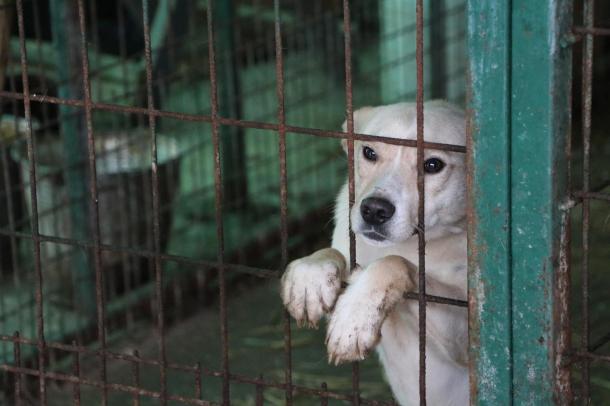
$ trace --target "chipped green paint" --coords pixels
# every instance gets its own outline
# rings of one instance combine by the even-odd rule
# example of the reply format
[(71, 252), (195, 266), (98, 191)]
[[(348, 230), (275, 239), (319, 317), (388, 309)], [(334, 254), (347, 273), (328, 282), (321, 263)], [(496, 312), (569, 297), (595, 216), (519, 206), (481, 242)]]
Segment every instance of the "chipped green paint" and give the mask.
[(561, 46), (563, 38), (571, 33), (571, 0), (546, 0), (542, 2), (527, 0), (513, 0), (512, 12), (511, 173), (511, 228), (513, 311), (513, 371), (514, 403), (521, 405), (538, 405), (553, 404), (559, 401), (555, 396), (555, 361), (554, 344), (558, 334), (553, 317), (556, 300), (553, 289), (559, 265), (560, 217), (559, 206), (565, 196), (565, 174), (564, 144), (565, 134), (569, 130), (571, 49)]
[(470, 0), (468, 4), (468, 23), (470, 62), (469, 135), (469, 191), (470, 195), (469, 242), (469, 267), (471, 387), (471, 404), (488, 405), (509, 405), (512, 391), (511, 349), (510, 240), (510, 187), (509, 182), (510, 160), (510, 49), (510, 11), (508, 3)]
[(469, 246), (471, 349), (471, 382), (472, 404), (491, 405), (505, 404), (540, 405), (565, 403), (556, 387), (555, 343), (559, 333), (554, 317), (558, 304), (554, 292), (559, 259), (560, 217), (559, 206), (565, 195), (564, 137), (569, 127), (569, 101), (571, 56), (569, 47), (562, 47), (562, 38), (570, 33), (571, 0), (515, 0), (504, 2), (470, 0), (468, 7), (470, 66), (469, 179), (472, 214), (469, 222), (470, 242)]

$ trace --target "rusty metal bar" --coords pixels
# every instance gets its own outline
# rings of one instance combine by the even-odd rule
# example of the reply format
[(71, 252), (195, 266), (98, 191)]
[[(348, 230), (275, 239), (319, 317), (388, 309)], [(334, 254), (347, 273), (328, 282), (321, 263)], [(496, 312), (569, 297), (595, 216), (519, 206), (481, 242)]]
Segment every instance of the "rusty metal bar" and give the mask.
[(218, 90), (216, 65), (215, 42), (213, 19), (213, 0), (207, 0), (208, 51), (210, 75), (210, 92), (211, 102), (212, 136), (214, 155), (215, 208), (216, 233), (217, 241), (217, 254), (219, 285), (219, 289), (221, 352), (221, 361), (223, 373), (222, 378), (222, 405), (226, 406), (230, 405), (230, 391), (228, 345), (228, 331), (225, 274), (224, 229), (222, 214), (223, 210), (223, 189), (221, 167), (219, 132), (220, 121), (218, 115)]
[[(583, 158), (582, 191), (586, 196), (590, 190), (590, 166), (592, 98), (593, 66), (594, 34), (588, 31), (584, 36), (582, 59), (582, 80), (581, 84)], [(581, 351), (588, 352), (590, 336), (589, 301), (589, 248), (590, 226), (590, 199), (583, 199), (582, 204), (582, 260), (581, 264), (582, 314)], [(590, 403), (590, 363), (588, 357), (583, 357), (581, 375), (581, 395), (586, 405)], [(594, 26), (594, 0), (583, 0), (583, 12), (584, 26), (589, 30)]]
[(36, 153), (32, 130), (31, 100), (29, 86), (27, 53), (25, 43), (25, 32), (23, 12), (23, 0), (16, 0), (20, 53), (20, 61), (22, 74), (22, 78), (24, 113), (26, 121), (27, 153), (29, 164), (30, 194), (31, 204), (31, 235), (33, 242), (34, 265), (35, 270), (36, 326), (38, 358), (39, 400), (42, 406), (46, 406), (47, 404), (45, 373), (45, 359), (46, 347), (44, 331), (43, 308), (43, 280), (41, 264), (38, 211), (36, 181)]
[[(40, 372), (36, 369), (0, 364), (0, 370), (11, 372), (16, 374), (25, 375), (62, 382), (69, 383), (77, 383), (98, 388), (102, 390), (109, 390), (118, 391), (145, 396), (154, 399), (161, 399), (162, 393), (128, 385), (122, 384), (95, 381), (87, 378), (78, 378), (69, 374), (47, 371), (40, 377)], [(187, 404), (202, 406), (217, 406), (217, 404), (212, 402), (185, 397), (177, 395), (169, 395), (167, 399), (173, 401), (181, 402)]]
[[(468, 301), (450, 298), (433, 295), (425, 294), (424, 297), (425, 302), (428, 302), (442, 304), (460, 307), (468, 307)], [(408, 292), (403, 295), (404, 299), (416, 300), (420, 300), (421, 296), (418, 292)]]
[[(273, 270), (248, 266), (240, 264), (225, 263), (224, 266), (229, 270), (268, 279), (273, 278), (279, 278), (281, 275), (278, 270)], [(214, 269), (220, 266), (218, 262), (202, 260), (197, 260), (187, 257), (177, 255), (165, 254), (160, 254), (158, 257), (164, 261), (172, 261), (183, 265), (203, 267), (210, 269)], [(154, 258), (156, 254), (152, 251), (148, 250), (144, 250), (111, 245), (101, 244), (100, 247), (102, 251), (107, 251), (126, 254), (148, 258)], [(94, 244), (72, 239), (42, 235), (40, 235), (40, 241), (67, 245), (87, 249), (91, 249)], [(462, 307), (467, 307), (467, 302), (462, 300), (426, 294), (426, 300), (430, 302), (438, 303)], [(31, 238), (30, 234), (18, 232), (7, 232), (0, 229), (0, 235), (8, 235), (20, 238)], [(412, 292), (406, 292), (404, 298), (412, 300), (418, 300), (420, 294)], [(2, 339), (2, 335), (0, 335), (0, 340)]]
[(147, 97), (148, 125), (151, 137), (151, 174), (152, 212), (153, 221), (152, 234), (154, 253), (154, 260), (157, 326), (157, 341), (159, 350), (160, 368), (160, 381), (161, 403), (164, 406), (167, 404), (166, 350), (165, 339), (165, 320), (163, 294), (163, 270), (160, 256), (161, 251), (160, 234), (159, 195), (159, 187), (157, 153), (156, 117), (151, 113), (154, 108), (154, 96), (152, 84), (153, 74), (149, 20), (149, 5), (148, 0), (142, 0), (143, 24), (143, 30), (145, 50), (146, 89)]
[(582, 200), (587, 198), (592, 199), (603, 200), (607, 200), (608, 194), (603, 192), (603, 190), (610, 186), (610, 180), (602, 182), (594, 187), (590, 187), (589, 193), (585, 193), (581, 190), (577, 191), (573, 191), (571, 197), (572, 201), (567, 202), (567, 207), (568, 209), (572, 208), (578, 204), (582, 202)]
[[(73, 384), (73, 405), (80, 406), (81, 402), (80, 386), (80, 382), (78, 381)], [(73, 375), (80, 379), (80, 352), (75, 352), (73, 355)], [(73, 340), (72, 345), (77, 345)]]
[[(106, 349), (105, 304), (104, 293), (105, 287), (101, 256), (101, 246), (99, 212), (96, 160), (95, 141), (93, 131), (91, 89), (89, 71), (89, 61), (87, 47), (87, 38), (83, 0), (78, 0), (78, 15), (80, 34), (80, 45), (82, 70), (85, 117), (87, 136), (87, 153), (89, 168), (90, 220), (90, 228), (93, 232), (93, 243), (96, 297), (97, 331), (98, 338), (101, 349), (100, 362), (100, 378), (103, 383), (107, 383), (106, 358), (104, 354)], [(108, 405), (108, 395), (106, 385), (102, 389), (102, 406)]]
[(195, 396), (198, 400), (202, 398), (202, 380), (201, 363), (197, 362), (195, 366)]
[[(132, 365), (132, 379), (135, 383), (130, 388), (138, 388), (140, 384), (139, 377), (139, 369), (140, 365), (160, 366), (159, 360), (141, 358), (136, 350), (131, 354), (111, 352), (107, 350), (105, 353), (107, 357), (119, 360), (129, 361)], [(341, 400), (352, 400), (352, 396), (348, 394), (343, 394), (294, 385), (294, 389), (298, 393), (306, 394), (319, 397), (324, 396), (332, 399)], [(265, 387), (285, 390), (286, 385), (282, 382), (264, 381), (261, 382), (259, 379), (237, 374), (229, 374), (229, 378), (233, 381), (254, 385), (260, 384)], [(70, 352), (76, 352), (84, 354), (95, 355), (101, 354), (100, 350), (74, 344), (65, 344), (50, 342), (47, 348)], [(0, 341), (7, 341), (13, 343), (18, 343), (28, 345), (36, 345), (37, 340), (5, 335), (0, 335)], [(194, 373), (197, 371), (197, 366), (184, 365), (169, 363), (167, 367), (175, 370)], [(109, 389), (124, 391), (135, 395), (150, 396), (149, 394), (128, 389), (126, 391), (122, 386), (113, 387), (112, 384), (108, 384)], [(206, 376), (215, 377), (223, 377), (223, 371), (216, 371), (200, 367), (199, 370), (203, 372)], [(92, 381), (84, 382), (73, 377), (66, 380), (65, 378), (59, 379), (73, 383), (78, 381), (82, 384), (91, 385), (91, 382), (96, 382), (93, 386), (101, 387), (103, 384), (98, 381)], [(362, 399), (362, 403), (368, 405), (384, 405), (392, 403), (374, 401)], [(0, 370), (9, 370), (15, 372), (10, 365), (4, 365), (0, 364)], [(31, 374), (27, 371), (22, 374)], [(171, 395), (168, 399), (172, 399)]]
[[(22, 406), (23, 399), (22, 378), (22, 374), (16, 374), (14, 377), (15, 381), (14, 386), (15, 406)], [(13, 342), (14, 352), (14, 363), (16, 367), (21, 367), (21, 350), (19, 338), (21, 333), (15, 332), (13, 336), (14, 340)]]
[[(164, 117), (183, 121), (212, 123), (213, 119), (211, 115), (194, 114), (174, 112), (155, 109), (149, 112), (146, 108), (131, 106), (124, 106), (116, 104), (92, 102), (91, 107), (95, 110), (121, 112), (119, 113), (146, 115), (152, 114), (156, 117)], [(328, 130), (288, 125), (287, 123), (286, 132), (329, 138), (346, 139), (351, 136), (348, 132)], [(278, 124), (249, 120), (242, 120), (217, 116), (216, 121), (221, 125), (235, 126), (252, 129), (279, 130)], [(369, 135), (354, 132), (352, 135), (354, 140), (380, 142), (393, 145), (416, 147), (416, 141), (396, 138)], [(85, 105), (82, 100), (68, 98), (64, 99), (46, 95), (34, 95), (29, 96), (31, 101), (78, 107)], [(431, 142), (424, 142), (424, 148), (434, 150), (441, 150), (453, 152), (465, 153), (466, 149), (464, 146)], [(23, 101), (23, 94), (9, 91), (0, 91), (0, 97), (4, 97)]]
[[(198, 260), (183, 256), (167, 254), (160, 254), (159, 256), (162, 260), (173, 261), (181, 264), (195, 266), (204, 266), (210, 268), (217, 268), (220, 264), (219, 262), (202, 260)], [(226, 264), (224, 265), (237, 271), (254, 275), (266, 278), (274, 278), (279, 276), (278, 270), (271, 270), (238, 264)], [(147, 258), (154, 258), (156, 254), (150, 250), (127, 248), (113, 245), (101, 244), (101, 250), (122, 253), (122, 252)], [(44, 235), (40, 235), (38, 239), (42, 242), (50, 242), (64, 244), (84, 248), (91, 248), (95, 246), (92, 243), (78, 240)], [(12, 235), (21, 238), (33, 239), (31, 235), (21, 232), (15, 232), (13, 233), (0, 230), (0, 235)]]
[[(261, 383), (257, 383), (255, 386), (255, 405), (258, 406), (263, 406), (264, 404), (264, 387)], [(265, 381), (264, 380), (262, 373), (258, 378), (260, 382), (261, 382)], [(287, 383), (286, 388), (291, 391), (291, 385)]]
[[(572, 347), (572, 325), (570, 311), (572, 266), (571, 261), (572, 229), (570, 208), (560, 206), (559, 225), (559, 248), (556, 281), (553, 290), (553, 296), (557, 302), (554, 311), (554, 321), (557, 325), (557, 334), (554, 349), (555, 386), (558, 404), (569, 405), (573, 403), (572, 372), (569, 366), (569, 353)], [(565, 196), (562, 197), (564, 206), (571, 201), (570, 192), (572, 185), (571, 171), (572, 167), (572, 129), (569, 125), (564, 134), (565, 178)], [(570, 91), (568, 103), (569, 107), (573, 105), (572, 94)], [(572, 123), (571, 110), (567, 109), (569, 115), (568, 122)]]
[[(276, 81), (277, 111), (279, 146), (278, 144), (279, 163), (280, 185), (280, 246), (281, 256), (280, 269), (284, 270), (288, 263), (288, 186), (286, 152), (286, 124), (285, 101), (283, 47), (280, 14), (280, 0), (274, 0), (274, 23), (275, 45), (275, 67)], [(290, 406), (292, 402), (292, 360), (291, 337), (291, 317), (287, 310), (284, 310), (285, 371), (286, 391), (285, 398), (286, 404)], [(261, 403), (262, 401), (262, 391), (261, 393)]]
[(586, 26), (582, 27), (580, 26), (576, 26), (573, 28), (573, 32), (579, 34), (591, 35), (596, 36), (610, 36), (610, 28), (600, 27), (593, 27), (591, 21), (591, 25), (588, 25), (586, 21), (585, 22)]
[(425, 250), (426, 243), (425, 238), (425, 176), (423, 168), (424, 158), (424, 73), (423, 69), (424, 61), (424, 44), (423, 31), (424, 21), (423, 0), (416, 0), (416, 54), (417, 76), (416, 107), (417, 145), (417, 162), (418, 220), (418, 290), (419, 344), (419, 390), (420, 406), (426, 406), (426, 400), (426, 293)]
[[(325, 394), (321, 394), (320, 397), (320, 406), (328, 406), (328, 398)], [(328, 390), (326, 382), (322, 382), (321, 386), (321, 390), (324, 392), (328, 392), (326, 391)]]
[[(354, 134), (355, 130), (354, 125), (353, 96), (352, 63), (351, 24), (351, 17), (350, 4), (349, 0), (343, 0), (343, 26), (344, 48), (345, 70), (346, 125), (348, 137), (347, 142), (348, 178), (348, 190), (349, 210), (351, 211), (355, 201), (355, 174), (354, 151)], [(353, 396), (352, 405), (360, 405), (360, 375), (358, 361), (352, 364), (352, 388)], [(352, 229), (351, 216), (349, 216), (349, 250), (350, 256), (349, 261), (350, 271), (356, 267), (357, 259), (355, 235)]]
[(583, 192), (578, 192), (574, 193), (577, 197), (591, 200), (597, 200), (610, 202), (610, 194), (606, 193), (598, 192), (587, 192), (581, 191)]
[[(571, 207), (565, 207), (560, 211), (559, 230), (560, 235), (557, 274), (553, 294), (557, 302), (554, 311), (554, 321), (557, 325), (558, 331), (554, 350), (555, 354), (554, 366), (556, 372), (555, 381), (556, 399), (558, 404), (571, 405), (574, 399), (572, 380), (572, 372), (569, 361), (572, 348), (572, 323), (570, 311), (572, 283), (572, 269), (571, 256), (572, 236)], [(563, 204), (568, 205), (572, 199), (570, 193), (572, 189), (572, 112), (573, 100), (572, 89), (569, 89), (567, 103), (569, 107), (566, 112), (569, 116), (567, 120), (569, 124), (566, 129), (564, 137), (565, 175), (565, 190), (566, 196), (563, 197)]]
[[(134, 350), (132, 356), (133, 359), (131, 363), (131, 372), (133, 384), (134, 387), (140, 387), (140, 363), (141, 359), (140, 359), (138, 350)], [(140, 393), (133, 393), (133, 406), (140, 406)]]

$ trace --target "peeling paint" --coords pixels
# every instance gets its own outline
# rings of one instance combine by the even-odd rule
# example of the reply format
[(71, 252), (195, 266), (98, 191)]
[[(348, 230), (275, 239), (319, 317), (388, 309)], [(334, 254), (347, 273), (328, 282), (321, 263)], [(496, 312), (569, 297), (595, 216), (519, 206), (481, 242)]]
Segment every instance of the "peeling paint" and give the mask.
[[(553, 404), (564, 392), (569, 395), (569, 382), (558, 363), (569, 339), (565, 333), (567, 323), (559, 305), (564, 300), (555, 283), (561, 261), (559, 257), (559, 219), (567, 204), (564, 192), (565, 160), (560, 159), (564, 135), (567, 131), (570, 79), (565, 74), (570, 69), (569, 48), (559, 48), (560, 39), (568, 35), (570, 26), (565, 17), (571, 9), (569, 0), (544, 0), (543, 4), (529, 0), (513, 0), (509, 2), (469, 1), (468, 6), (470, 65), (469, 79), (468, 176), (469, 198), (469, 300), (470, 308), (471, 402), (478, 405), (519, 404)], [(537, 155), (536, 161), (531, 159), (533, 149)], [(569, 279), (564, 276), (563, 289)]]

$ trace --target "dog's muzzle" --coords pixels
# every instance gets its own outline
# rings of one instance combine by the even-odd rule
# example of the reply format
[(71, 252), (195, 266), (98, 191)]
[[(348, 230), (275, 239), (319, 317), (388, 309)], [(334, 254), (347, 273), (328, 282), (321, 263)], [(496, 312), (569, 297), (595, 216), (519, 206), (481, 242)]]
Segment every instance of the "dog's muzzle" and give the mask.
[(395, 207), (389, 200), (379, 197), (366, 197), (361, 203), (360, 208), (361, 216), (365, 223), (373, 227), (377, 227), (382, 225), (392, 218), (395, 212)]

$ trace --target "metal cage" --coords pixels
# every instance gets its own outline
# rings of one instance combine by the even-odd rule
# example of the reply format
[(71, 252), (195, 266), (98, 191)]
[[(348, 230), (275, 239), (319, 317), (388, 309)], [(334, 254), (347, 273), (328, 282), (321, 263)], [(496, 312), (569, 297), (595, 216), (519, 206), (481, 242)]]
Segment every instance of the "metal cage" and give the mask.
[[(595, 27), (593, 0), (583, 0), (583, 23), (571, 23), (582, 7), (567, 0), (545, 0), (544, 5), (518, 0), (499, 5), (483, 1), (316, 0), (309, 5), (299, 1), (127, 0), (101, 2), (81, 0), (0, 0), (0, 57), (1, 106), (0, 161), (0, 379), (2, 400), (12, 404), (224, 404), (395, 404), (384, 385), (370, 390), (370, 382), (383, 380), (372, 361), (331, 370), (337, 381), (315, 376), (295, 355), (319, 356), (298, 346), (307, 337), (292, 329), (290, 316), (264, 294), (247, 299), (244, 309), (265, 304), (274, 314), (263, 321), (258, 339), (234, 333), (232, 299), (276, 279), (292, 257), (325, 243), (314, 223), (327, 223), (334, 194), (347, 174), (350, 204), (354, 202), (354, 141), (373, 139), (370, 135), (354, 133), (354, 106), (415, 98), (417, 106), (417, 141), (375, 137), (379, 141), (418, 149), (419, 287), (404, 296), (419, 303), (420, 399), (426, 405), (426, 302), (470, 308), (471, 403), (476, 404), (566, 404), (598, 398), (591, 391), (592, 361), (609, 361), (599, 351), (610, 339), (607, 334), (591, 340), (589, 256), (592, 200), (608, 201), (607, 180), (591, 187), (593, 39), (610, 34), (608, 29)], [(423, 149), (441, 149), (467, 154), (469, 161), (469, 302), (426, 294)], [(423, 98), (445, 98), (468, 106), (469, 146), (425, 142)], [(571, 345), (570, 294), (572, 281), (582, 290), (580, 346)], [(582, 98), (571, 98), (572, 48), (582, 43)], [(583, 221), (580, 273), (571, 272), (571, 222)], [(244, 344), (260, 357), (236, 371), (232, 356)], [(581, 130), (571, 129), (573, 102), (582, 103)], [(213, 326), (212, 334), (192, 320), (199, 314)], [(347, 139), (347, 162), (341, 158), (337, 140)], [(351, 268), (355, 267), (355, 236), (350, 232)], [(575, 148), (582, 148), (582, 163), (572, 163)], [(573, 181), (575, 171), (582, 171), (582, 185)], [(572, 132), (582, 135), (582, 147), (576, 144)], [(572, 213), (582, 206), (582, 221)], [(346, 119), (347, 131), (335, 130)], [(574, 381), (582, 389), (571, 393)]]

